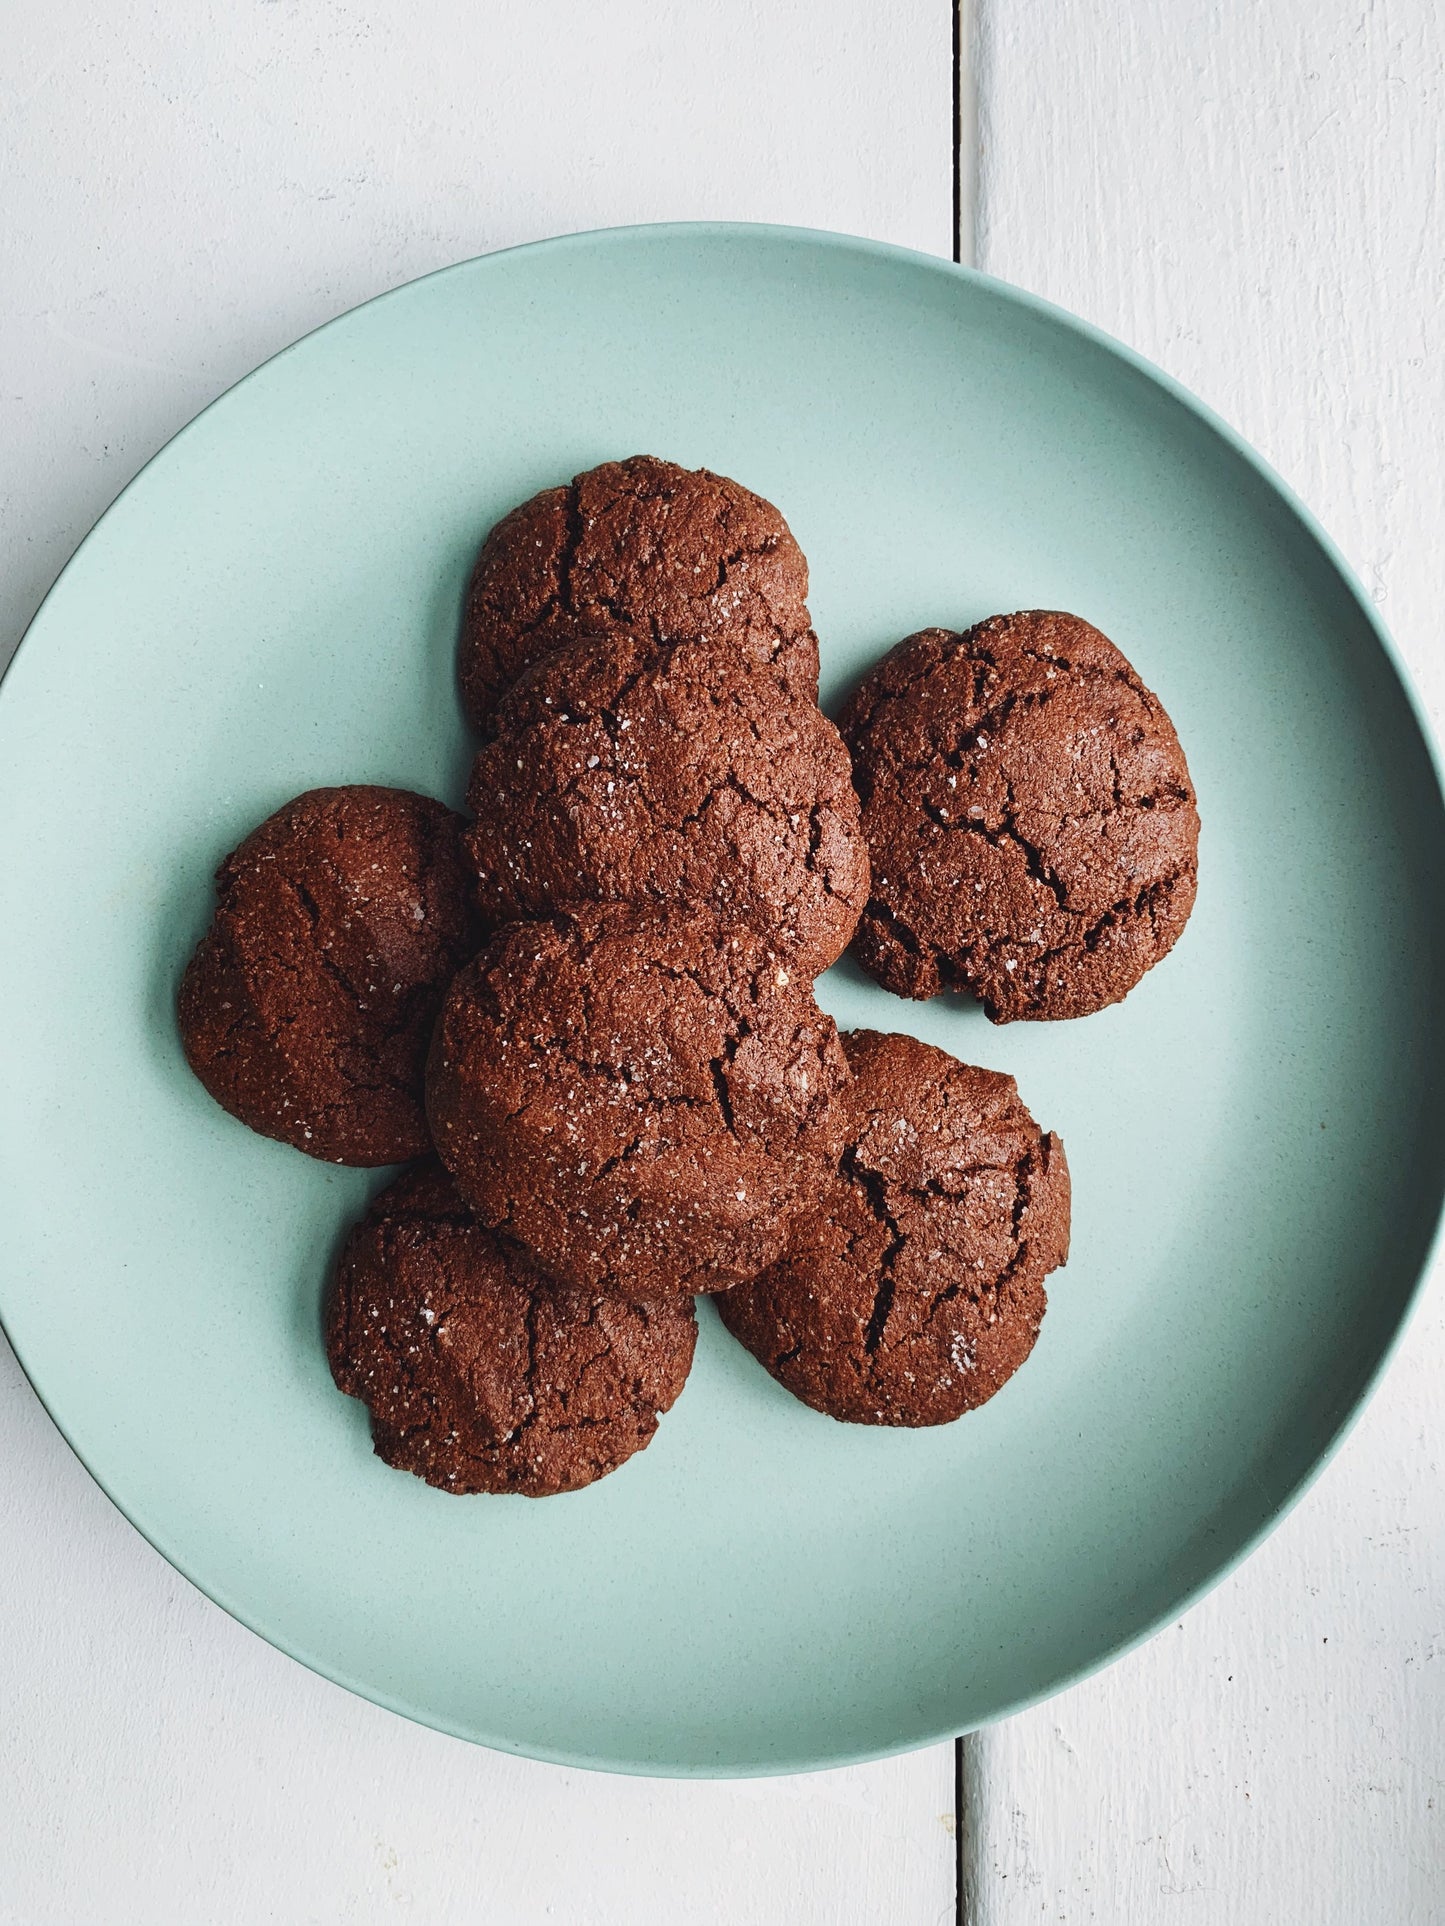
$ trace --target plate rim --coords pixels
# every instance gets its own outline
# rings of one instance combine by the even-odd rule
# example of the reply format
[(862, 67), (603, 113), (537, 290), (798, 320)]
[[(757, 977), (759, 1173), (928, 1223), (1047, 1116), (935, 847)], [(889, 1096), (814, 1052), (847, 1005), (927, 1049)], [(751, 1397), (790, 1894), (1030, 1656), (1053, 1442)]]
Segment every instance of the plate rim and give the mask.
[[(1445, 757), (1412, 672), (1350, 562), (1306, 503), (1263, 456), (1218, 413), (1168, 372), (1115, 336), (1043, 297), (970, 266), (922, 251), (845, 232), (774, 223), (700, 220), (626, 224), (571, 231), (497, 248), (439, 267), (358, 302), (283, 345), (213, 397), (157, 448), (99, 511), (47, 589), (0, 676), (0, 703), (15, 664), (41, 624), (47, 609), (109, 515), (150, 470), (213, 411), (279, 361), (362, 312), (410, 294), (432, 280), (468, 273), (516, 254), (563, 253), (649, 240), (746, 240), (808, 246), (901, 264), (962, 286), (978, 286), (1006, 304), (1075, 336), (1141, 376), (1216, 437), (1262, 481), (1295, 525), (1323, 556), (1367, 626), (1398, 686), (1426, 756), (1438, 807), (1445, 816)], [(48, 1418), (88, 1476), (127, 1522), (182, 1579), (247, 1630), (316, 1676), (398, 1716), (485, 1749), (572, 1769), (675, 1780), (759, 1779), (834, 1770), (902, 1756), (961, 1736), (949, 1724), (884, 1745), (856, 1746), (834, 1752), (702, 1763), (636, 1758), (524, 1742), (422, 1710), (320, 1658), (267, 1626), (228, 1596), (226, 1587), (203, 1584), (183, 1556), (130, 1512), (74, 1442), (7, 1323), (0, 1279), (0, 1330)], [(1445, 1164), (1443, 1158), (1434, 1175), (1433, 1225), (1422, 1257), (1392, 1326), (1356, 1393), (1331, 1420), (1324, 1444), (1305, 1471), (1293, 1476), (1256, 1527), (1168, 1606), (1046, 1686), (1008, 1700), (963, 1730), (975, 1732), (1032, 1708), (1093, 1677), (1142, 1646), (1230, 1578), (1298, 1505), (1334, 1460), (1379, 1388), (1419, 1310), (1425, 1284), (1445, 1246)]]

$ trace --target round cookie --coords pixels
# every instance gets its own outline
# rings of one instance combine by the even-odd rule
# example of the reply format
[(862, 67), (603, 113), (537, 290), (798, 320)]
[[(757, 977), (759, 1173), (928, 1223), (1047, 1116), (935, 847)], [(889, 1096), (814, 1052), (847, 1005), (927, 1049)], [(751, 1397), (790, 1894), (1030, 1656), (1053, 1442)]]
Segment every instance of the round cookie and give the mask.
[(503, 929), (452, 986), (434, 1036), (427, 1078), (428, 1112), (438, 1151), (482, 1220), (527, 1244), (548, 1272), (579, 1287), (630, 1290), (646, 1295), (726, 1290), (779, 1256), (791, 1212), (842, 1148), (847, 1070), (835, 1025), (819, 1011), (807, 980), (746, 925), (727, 928), (688, 907), (658, 914), (614, 904)]
[(993, 1021), (1077, 1017), (1118, 1001), (1169, 951), (1185, 925), (1195, 897), (1199, 819), (1185, 758), (1165, 709), (1106, 636), (1075, 616), (1036, 610), (988, 620), (963, 633), (927, 630), (900, 642), (854, 692), (840, 724), (853, 756), (872, 868), (872, 894), (854, 942), (859, 961), (887, 990), (924, 999), (945, 989), (971, 992)]
[(443, 1490), (544, 1496), (579, 1488), (609, 1473), (647, 1445), (687, 1379), (695, 1343), (694, 1308), (684, 1296), (650, 1303), (624, 1295), (570, 1290), (540, 1277), (524, 1253), (479, 1225), (440, 1166), (428, 1162), (409, 1171), (375, 1200), (344, 1246), (327, 1309), (325, 1345), (337, 1387), (368, 1404), (377, 1456)]
[(1007, 1076), (966, 1065), (912, 1037), (863, 1031), (843, 1038), (853, 1080), (854, 1124), (838, 1169), (796, 1221), (784, 1259), (718, 1300), (724, 1325), (798, 1398), (836, 1419), (913, 1427), (948, 1422), (989, 1399), (1030, 1355), (1045, 1309), (1044, 1275), (1067, 1260), (1070, 1213), (1069, 1174), (1059, 1138), (1041, 1133)]
[(406, 1161), (430, 1149), (422, 1099), (424, 1062), (430, 1033), (447, 984), (478, 941), (471, 904), (472, 878), (461, 840), (463, 819), (430, 798), (391, 788), (352, 786), (308, 791), (265, 820), (218, 868), (215, 918), (185, 971), (179, 994), (180, 1029), (187, 1060), (212, 1097), (249, 1127), (329, 1162), (367, 1166)]
[(690, 901), (720, 916), (758, 922), (806, 975), (816, 976), (846, 949), (868, 895), (868, 866), (848, 753), (835, 727), (813, 703), (791, 695), (772, 671), (720, 676), (688, 646), (655, 645), (629, 631), (572, 642), (533, 669), (500, 704), (494, 738), (476, 756), (467, 801), (477, 819), (466, 839), (478, 872), (481, 913), (493, 922), (537, 918), (555, 908), (605, 901)]
[(531, 664), (578, 635), (623, 625), (653, 640), (704, 642), (741, 665), (777, 664), (798, 694), (817, 700), (818, 654), (806, 604), (808, 564), (777, 508), (739, 484), (705, 470), (690, 471), (647, 455), (601, 465), (520, 505), (490, 531), (478, 555), (465, 600), (457, 666), (463, 707), (475, 728), (487, 730), (500, 697)]

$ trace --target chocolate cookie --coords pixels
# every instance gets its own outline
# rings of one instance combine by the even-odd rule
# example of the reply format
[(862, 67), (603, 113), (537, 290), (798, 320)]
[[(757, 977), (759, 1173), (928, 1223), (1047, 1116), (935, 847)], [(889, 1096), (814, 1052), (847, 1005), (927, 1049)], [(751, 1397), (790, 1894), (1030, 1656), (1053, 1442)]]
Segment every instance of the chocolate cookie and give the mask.
[(502, 700), (492, 740), (476, 757), (467, 802), (477, 818), (467, 840), (478, 869), (481, 912), (493, 922), (537, 918), (555, 908), (604, 901), (687, 901), (764, 928), (804, 975), (818, 975), (846, 949), (868, 895), (868, 867), (847, 749), (816, 704), (789, 694), (772, 671), (721, 675), (690, 646), (657, 645), (629, 631), (568, 644), (536, 667)]
[(1068, 1257), (1070, 1182), (1061, 1142), (1039, 1131), (1010, 1077), (966, 1065), (911, 1037), (863, 1031), (843, 1038), (853, 1076), (854, 1125), (839, 1168), (796, 1222), (783, 1260), (718, 1300), (724, 1325), (797, 1397), (822, 1412), (851, 1422), (913, 1426), (947, 1423), (989, 1399), (1030, 1355), (1046, 1307), (1043, 1277)]
[(489, 729), (496, 702), (529, 665), (577, 635), (623, 625), (655, 640), (707, 643), (731, 664), (777, 664), (798, 694), (817, 699), (818, 655), (807, 607), (807, 564), (778, 509), (732, 480), (644, 455), (599, 466), (524, 503), (493, 528), (481, 548), (466, 596), (459, 652), (459, 680), (464, 710), (478, 729)]
[(838, 1096), (848, 1076), (835, 1025), (817, 1009), (808, 980), (747, 926), (724, 927), (689, 907), (656, 914), (616, 904), (503, 929), (451, 987), (433, 1041), (427, 1084), (428, 1112), (439, 1153), (481, 1218), (527, 1244), (549, 1272), (580, 1287), (625, 1289), (645, 1294), (723, 1290), (756, 1273), (781, 1252), (788, 1217), (840, 1149), (847, 1116)]
[(478, 1224), (441, 1168), (428, 1162), (406, 1173), (374, 1202), (344, 1246), (327, 1311), (326, 1347), (336, 1385), (370, 1407), (375, 1451), (386, 1462), (451, 1492), (513, 1492), (540, 1497), (584, 1486), (609, 1473), (647, 1444), (688, 1376), (696, 1338), (692, 1304), (683, 1296), (650, 1303), (629, 1296), (572, 1290), (542, 1279), (524, 1254)]
[(185, 972), (179, 995), (180, 1030), (189, 1064), (217, 1102), (251, 1128), (329, 1162), (370, 1166), (412, 1159), (430, 1148), (422, 1101), (423, 1069), (430, 1032), (447, 983), (476, 946), (469, 866), (461, 843), (462, 819), (432, 799), (391, 788), (355, 786), (307, 791), (267, 819), (219, 866), (216, 916)]
[(1075, 616), (1036, 610), (988, 620), (962, 634), (930, 629), (899, 643), (854, 693), (840, 724), (853, 755), (872, 867), (872, 894), (854, 945), (861, 963), (885, 988), (924, 999), (946, 989), (971, 992), (993, 1021), (1084, 1016), (1122, 998), (1175, 944), (1195, 897), (1199, 821), (1185, 757), (1163, 707), (1108, 638)]

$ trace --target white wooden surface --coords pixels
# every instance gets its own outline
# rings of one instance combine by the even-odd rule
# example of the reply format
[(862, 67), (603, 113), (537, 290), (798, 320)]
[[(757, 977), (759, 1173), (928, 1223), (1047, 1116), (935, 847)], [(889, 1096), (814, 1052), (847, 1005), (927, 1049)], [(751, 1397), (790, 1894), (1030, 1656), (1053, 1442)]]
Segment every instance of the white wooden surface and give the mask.
[[(1445, 721), (1445, 460), (1445, 358), (1441, 311), (1445, 280), (1445, 88), (1436, 0), (1214, 0), (1208, 7), (1152, 0), (984, 0), (978, 56), (982, 158), (976, 238), (980, 265), (1068, 305), (1160, 361), (1244, 431), (1316, 509), (1378, 598), (1439, 724)], [(1437, 1277), (1379, 1398), (1311, 1495), (1256, 1557), (1179, 1627), (1094, 1681), (968, 1745), (973, 1919), (980, 1926), (1036, 1921), (1420, 1926), (1445, 1919), (1445, 1282)]]
[[(443, 262), (534, 235), (615, 221), (717, 215), (832, 226), (950, 251), (947, 0), (673, 0), (489, 0), (118, 0), (8, 0), (0, 49), (0, 660), (93, 515), (176, 426), (263, 355), (353, 301)], [(319, 1682), (239, 1629), (173, 1575), (100, 1498), (0, 1352), (0, 1920), (20, 1924), (215, 1921), (932, 1922), (953, 1916), (949, 1753), (805, 1780), (689, 1786), (587, 1777), (489, 1755), (412, 1727)], [(1445, 720), (1441, 139), (1442, 57), (1431, 0), (1224, 0), (1208, 9), (1153, 0), (975, 0), (972, 54), (981, 160), (973, 219), (980, 265), (1072, 306), (1165, 363), (1254, 439), (1322, 515), (1379, 598), (1439, 720)], [(1445, 1291), (1433, 1289), (1378, 1402), (1312, 1495), (1256, 1558), (1177, 1628), (1092, 1682), (968, 1745), (969, 1914), (973, 1921), (1400, 1922), (1445, 1921), (1445, 1418)]]
[[(369, 295), (448, 261), (551, 232), (636, 220), (717, 216), (846, 228), (945, 253), (951, 248), (949, 14), (936, 0), (585, 0), (156, 0), (6, 0), (0, 42), (0, 661), (79, 536), (140, 463), (207, 400), (296, 334)], [(886, 1766), (786, 1783), (683, 1785), (606, 1779), (508, 1760), (416, 1728), (322, 1683), (236, 1626), (170, 1572), (89, 1484), (3, 1352), (0, 1389), (0, 1919), (15, 1926), (231, 1926), (231, 1922), (563, 1922), (562, 1926), (939, 1920), (953, 1915), (952, 1751), (944, 1747)]]

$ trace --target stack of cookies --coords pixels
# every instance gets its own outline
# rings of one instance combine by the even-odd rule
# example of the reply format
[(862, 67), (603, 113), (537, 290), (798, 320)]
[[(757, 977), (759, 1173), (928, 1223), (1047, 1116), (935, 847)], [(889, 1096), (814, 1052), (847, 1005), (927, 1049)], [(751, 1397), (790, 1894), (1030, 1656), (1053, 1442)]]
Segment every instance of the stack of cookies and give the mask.
[(902, 1035), (839, 1034), (813, 998), (814, 979), (849, 947), (885, 987), (910, 997), (965, 989), (997, 1020), (1076, 1015), (1118, 999), (1173, 942), (1192, 902), (1197, 815), (1169, 719), (1110, 643), (1075, 617), (1032, 615), (908, 638), (854, 694), (840, 731), (821, 713), (805, 560), (778, 510), (734, 481), (641, 456), (600, 467), (524, 503), (487, 535), (466, 593), (458, 681), (478, 746), (463, 815), (408, 792), (360, 786), (308, 792), (269, 818), (220, 866), (218, 909), (180, 987), (187, 1058), (213, 1096), (246, 1124), (322, 1159), (408, 1166), (350, 1234), (329, 1297), (325, 1340), (337, 1385), (368, 1404), (377, 1453), (445, 1490), (548, 1494), (591, 1483), (645, 1445), (686, 1381), (695, 1342), (694, 1294), (716, 1294), (724, 1324), (790, 1392), (836, 1419), (902, 1425), (945, 1423), (990, 1397), (1030, 1353), (1045, 1308), (1043, 1278), (1068, 1255), (1069, 1179), (1060, 1142), (1036, 1126), (1011, 1080)]

